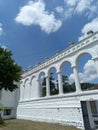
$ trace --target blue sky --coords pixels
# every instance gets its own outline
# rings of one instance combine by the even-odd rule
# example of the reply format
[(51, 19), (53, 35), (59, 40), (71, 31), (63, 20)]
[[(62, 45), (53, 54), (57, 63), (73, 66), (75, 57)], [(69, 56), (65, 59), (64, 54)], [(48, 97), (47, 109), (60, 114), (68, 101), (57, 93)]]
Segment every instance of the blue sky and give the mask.
[(73, 41), (76, 42), (86, 37), (86, 33), (91, 29), (94, 31), (98, 31), (98, 0), (16, 0), (0, 0), (0, 44), (1, 46), (5, 46), (10, 50), (12, 50), (15, 61), (25, 69), (27, 69), (31, 66), (33, 66), (40, 62), (44, 61), (45, 57), (50, 57), (54, 55), (56, 50), (63, 50), (69, 46), (69, 42)]

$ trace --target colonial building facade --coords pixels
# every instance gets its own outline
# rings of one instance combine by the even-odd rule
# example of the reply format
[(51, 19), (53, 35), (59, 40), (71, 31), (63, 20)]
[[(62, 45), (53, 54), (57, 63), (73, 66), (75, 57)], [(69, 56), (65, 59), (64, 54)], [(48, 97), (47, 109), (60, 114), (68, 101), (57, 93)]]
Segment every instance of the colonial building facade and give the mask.
[[(84, 55), (85, 54), (89, 54), (94, 62), (97, 74), (98, 76), (98, 32), (94, 33), (90, 33), (87, 38), (84, 39), (76, 44), (71, 44), (71, 46), (67, 49), (61, 52), (56, 53), (56, 55), (52, 57), (45, 60), (45, 62), (41, 63), (27, 71), (22, 74), (22, 80), (21, 80), (19, 85), (20, 91), (20, 97), (17, 108), (17, 113), (16, 115), (18, 119), (26, 119), (36, 121), (41, 121), (55, 123), (59, 123), (67, 125), (73, 125), (79, 128), (88, 130), (96, 128), (97, 126), (98, 101), (98, 89), (94, 90), (82, 91), (81, 88), (80, 80), (78, 71), (77, 66), (77, 62), (80, 56)], [(75, 86), (76, 91), (71, 93), (65, 93), (63, 92), (62, 73), (62, 67), (66, 62), (70, 63), (73, 70)], [(58, 79), (58, 82), (59, 94), (55, 95), (51, 95), (50, 92), (50, 72), (52, 68), (55, 68)], [(42, 91), (41, 93), (42, 88), (40, 80), (40, 76), (44, 73), (46, 81), (46, 96), (42, 97)]]
[[(98, 90), (82, 91), (81, 88), (78, 70), (77, 69), (77, 62), (80, 56), (84, 54), (89, 54), (94, 62), (96, 70), (98, 76), (98, 32), (94, 33), (90, 33), (87, 38), (81, 41), (76, 44), (72, 44), (69, 48), (57, 54), (51, 58), (47, 58), (45, 62), (41, 63), (35, 67), (23, 73), (22, 77), (23, 77), (20, 83), (20, 98), (17, 109), (17, 118), (23, 119), (27, 119), (36, 121), (40, 121), (56, 123), (60, 123), (69, 125), (73, 125), (79, 128), (84, 129), (92, 129), (96, 127), (98, 107), (98, 101), (97, 103), (98, 97)], [(76, 91), (75, 92), (66, 94), (67, 93), (63, 93), (62, 74), (61, 68), (64, 63), (66, 63), (66, 61), (70, 63), (73, 70), (76, 89)], [(55, 68), (58, 76), (58, 80), (59, 94), (57, 95), (50, 95), (50, 80), (49, 82), (51, 68)], [(45, 74), (46, 82), (46, 96), (44, 97), (41, 96), (41, 92), (40, 77), (43, 72)], [(92, 108), (95, 107), (96, 111), (94, 114)], [(96, 114), (95, 116), (93, 115)]]

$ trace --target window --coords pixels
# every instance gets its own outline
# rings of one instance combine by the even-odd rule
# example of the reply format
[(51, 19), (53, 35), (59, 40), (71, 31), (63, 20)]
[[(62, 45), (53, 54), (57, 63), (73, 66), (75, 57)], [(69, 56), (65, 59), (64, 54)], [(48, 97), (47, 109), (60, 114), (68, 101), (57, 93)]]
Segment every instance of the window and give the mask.
[(4, 115), (11, 115), (11, 109), (5, 109), (4, 111)]

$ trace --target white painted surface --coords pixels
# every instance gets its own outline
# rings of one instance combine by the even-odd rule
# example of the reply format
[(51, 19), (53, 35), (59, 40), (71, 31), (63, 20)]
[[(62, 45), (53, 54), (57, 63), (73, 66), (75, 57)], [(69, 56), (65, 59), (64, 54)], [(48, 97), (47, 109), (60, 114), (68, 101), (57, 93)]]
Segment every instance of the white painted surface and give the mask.
[(12, 108), (11, 115), (2, 117), (6, 119), (13, 118), (17, 117), (16, 116), (16, 111), (19, 98), (19, 89), (16, 90), (12, 92), (3, 90), (2, 91), (1, 95), (0, 104), (1, 104), (6, 107)]
[[(42, 121), (54, 123), (60, 123), (69, 125), (73, 125), (82, 129), (84, 129), (83, 119), (82, 114), (81, 105), (81, 101), (98, 100), (98, 91), (96, 90), (82, 92), (79, 79), (79, 75), (77, 69), (77, 61), (80, 56), (86, 53), (89, 53), (95, 62), (96, 71), (98, 72), (98, 31), (90, 36), (69, 48), (51, 58), (39, 65), (30, 70), (25, 72), (22, 76), (23, 77), (21, 82), (25, 87), (25, 94), (23, 91), (24, 99), (19, 101), (17, 109), (17, 118), (24, 119), (39, 121)], [(75, 80), (76, 92), (67, 94), (63, 94), (62, 89), (61, 77), (62, 75), (58, 73), (61, 69), (62, 64), (66, 62), (66, 61), (70, 62), (73, 69)], [(59, 94), (55, 96), (51, 96), (50, 94), (49, 75), (49, 71), (53, 66), (56, 70), (58, 74)], [(46, 77), (46, 97), (40, 97), (41, 94), (38, 94), (40, 90), (41, 85), (40, 87), (39, 79), (40, 75), (43, 71)], [(27, 98), (26, 98), (30, 93), (31, 97)], [(25, 82), (28, 80), (28, 83)], [(21, 84), (20, 87), (21, 89)], [(30, 92), (29, 94), (27, 93)]]
[[(77, 66), (76, 62), (80, 55), (81, 55), (85, 53), (89, 53), (94, 61), (95, 61), (95, 65), (98, 75), (98, 67), (97, 69), (98, 63), (98, 32), (97, 32), (92, 35), (78, 43), (79, 44), (74, 45), (66, 50), (63, 51), (57, 55), (30, 70), (24, 73), (22, 76), (23, 77), (20, 83), (20, 96), (16, 94), (18, 92), (14, 91), (13, 93), (7, 92), (2, 92), (1, 101), (4, 105), (17, 108), (17, 114), (17, 118), (24, 119), (39, 121), (42, 121), (54, 123), (60, 123), (69, 125), (73, 125), (79, 128), (84, 129), (83, 119), (82, 115), (81, 106), (81, 101), (98, 100), (98, 90), (95, 90), (82, 92), (80, 88), (80, 83), (76, 66)], [(61, 74), (57, 77), (59, 77), (59, 95), (54, 96), (50, 96), (49, 75), (49, 70), (53, 67), (55, 67), (57, 72), (59, 72), (61, 67), (63, 63), (67, 62), (66, 61), (70, 62), (72, 67), (74, 67), (73, 69), (74, 73), (76, 89), (76, 92), (67, 94), (63, 94), (62, 90), (61, 79)], [(46, 81), (46, 97), (39, 97), (42, 95), (38, 92), (40, 92), (40, 88), (39, 77), (42, 72), (44, 72), (47, 78)], [(17, 97), (20, 97), (19, 102), (17, 107)]]

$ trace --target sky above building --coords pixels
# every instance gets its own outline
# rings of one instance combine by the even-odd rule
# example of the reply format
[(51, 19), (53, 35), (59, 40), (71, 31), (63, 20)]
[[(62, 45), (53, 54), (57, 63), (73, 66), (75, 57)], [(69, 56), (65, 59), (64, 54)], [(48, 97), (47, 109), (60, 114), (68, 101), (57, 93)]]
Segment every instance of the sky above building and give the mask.
[[(89, 30), (98, 31), (98, 0), (0, 0), (0, 46), (6, 47), (13, 52), (13, 57), (17, 63), (23, 67), (23, 69), (27, 69), (31, 66), (35, 65), (39, 62), (45, 61), (45, 57), (50, 57), (54, 55), (56, 50), (63, 50), (68, 47), (71, 41), (76, 42), (86, 37)], [(89, 61), (84, 65), (86, 66), (90, 64), (91, 65), (92, 65), (90, 61)]]

